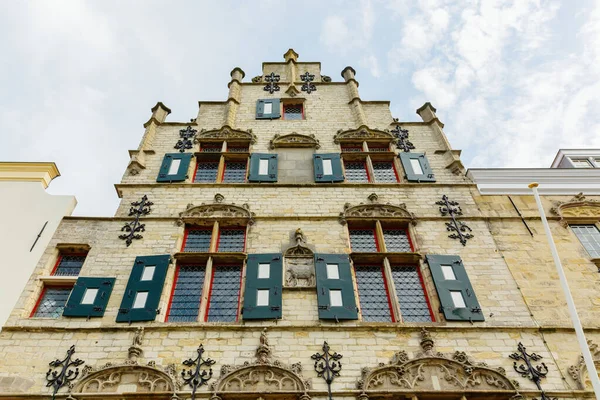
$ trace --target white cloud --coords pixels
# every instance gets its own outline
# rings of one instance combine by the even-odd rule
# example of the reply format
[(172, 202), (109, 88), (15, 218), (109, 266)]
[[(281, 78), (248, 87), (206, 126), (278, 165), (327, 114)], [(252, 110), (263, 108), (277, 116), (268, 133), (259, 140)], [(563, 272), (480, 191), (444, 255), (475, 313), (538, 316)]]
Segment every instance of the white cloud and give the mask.
[(350, 34), (344, 18), (340, 16), (335, 15), (333, 16), (329, 16), (324, 20), (320, 37), (320, 39), (330, 50), (337, 51), (344, 53), (348, 50), (351, 45), (349, 41)]
[(363, 57), (360, 62), (360, 65), (365, 68), (368, 68), (370, 72), (373, 77), (378, 78), (381, 76), (381, 71), (380, 71), (378, 59), (372, 54)]

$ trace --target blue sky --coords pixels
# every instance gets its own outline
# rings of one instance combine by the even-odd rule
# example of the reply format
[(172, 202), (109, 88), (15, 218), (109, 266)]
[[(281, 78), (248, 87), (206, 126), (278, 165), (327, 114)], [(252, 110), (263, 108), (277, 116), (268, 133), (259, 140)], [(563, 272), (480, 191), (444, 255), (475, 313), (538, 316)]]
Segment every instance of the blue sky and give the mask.
[(600, 1), (505, 0), (459, 1), (432, 0), (280, 1), (239, 2), (159, 1), (54, 1), (6, 2), (0, 17), (0, 161), (55, 161), (63, 175), (50, 185), (51, 194), (75, 194), (78, 200), (77, 215), (112, 216), (119, 201), (112, 185), (120, 180), (128, 161), (127, 149), (136, 149), (152, 106), (160, 100), (172, 109), (169, 121), (187, 121), (197, 115), (197, 100), (225, 100), (230, 70), (239, 65), (248, 78), (259, 74), (262, 61), (280, 61), (287, 48), (295, 48), (302, 61), (321, 61), (323, 73), (339, 81), (341, 70), (348, 65), (355, 67), (363, 100), (392, 100), (392, 115), (406, 121), (420, 120), (414, 110), (429, 100), (437, 109), (453, 147), (461, 150), (466, 167), (548, 167), (558, 148), (600, 147)]

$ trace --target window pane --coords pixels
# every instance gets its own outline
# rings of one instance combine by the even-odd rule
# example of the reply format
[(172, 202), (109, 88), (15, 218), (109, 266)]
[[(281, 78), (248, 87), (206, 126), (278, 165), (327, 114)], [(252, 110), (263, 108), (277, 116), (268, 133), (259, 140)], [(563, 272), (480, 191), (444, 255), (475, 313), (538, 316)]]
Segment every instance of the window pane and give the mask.
[(327, 264), (326, 267), (326, 271), (327, 279), (339, 279), (339, 266), (336, 264)]
[(387, 250), (389, 252), (410, 252), (412, 251), (409, 240), (407, 231), (404, 229), (384, 229), (383, 232)]
[(213, 183), (217, 180), (218, 167), (219, 163), (214, 161), (199, 161), (197, 164), (197, 168), (194, 180), (194, 183), (203, 183), (201, 182), (209, 183)]
[(238, 305), (240, 288), (241, 266), (216, 266), (213, 271), (213, 278), (211, 290), (209, 307), (207, 320), (210, 322), (233, 322), (237, 321)]
[(417, 266), (391, 266), (393, 280), (403, 320), (406, 322), (431, 322), (431, 315)]
[(86, 256), (71, 256), (65, 255), (61, 257), (57, 267), (53, 275), (58, 276), (78, 276), (85, 260)]
[(172, 175), (177, 174), (178, 171), (181, 163), (181, 159), (173, 159), (170, 164), (169, 170), (168, 171), (168, 175)]
[(389, 148), (389, 146), (378, 144), (367, 144), (368, 146), (369, 152), (386, 152), (390, 151)]
[(257, 290), (257, 298), (256, 305), (259, 306), (268, 306), (269, 304), (269, 289), (261, 289)]
[(390, 322), (392, 321), (387, 290), (385, 284), (382, 267), (378, 266), (356, 266), (355, 271), (358, 289), (362, 317), (364, 321)]
[(301, 120), (302, 118), (302, 105), (300, 104), (293, 104), (289, 105), (284, 105), (284, 119), (289, 120)]
[(332, 160), (330, 159), (324, 159), (322, 160), (323, 168), (323, 175), (331, 175), (333, 174), (332, 167)]
[(446, 265), (441, 265), (442, 273), (445, 280), (456, 280), (456, 277), (453, 270), (452, 266)]
[(344, 162), (345, 169), (346, 175), (346, 180), (350, 182), (363, 182), (368, 183), (368, 177), (365, 164), (364, 162)]
[(571, 159), (571, 161), (573, 164), (575, 168), (591, 168), (593, 167), (590, 162), (586, 159)]
[(261, 175), (267, 175), (268, 173), (268, 168), (269, 160), (267, 159), (260, 159), (259, 162), (259, 170), (258, 174)]
[(217, 153), (221, 152), (222, 148), (222, 143), (215, 144), (211, 143), (209, 144), (205, 144), (201, 145), (200, 151), (202, 152), (209, 153)]
[(397, 181), (396, 175), (394, 169), (393, 164), (390, 160), (389, 162), (374, 162), (373, 165), (374, 173), (376, 182), (389, 183), (396, 183)]
[(223, 180), (223, 182), (232, 183), (242, 183), (246, 181), (246, 162), (237, 162), (227, 161), (225, 164), (225, 170)]
[(600, 258), (600, 232), (595, 225), (570, 225), (573, 231), (589, 254), (591, 258)]
[(329, 291), (330, 299), (330, 306), (335, 307), (342, 307), (343, 305), (342, 295), (341, 290), (331, 290)]
[(217, 252), (244, 252), (245, 229), (221, 229), (220, 232), (218, 248)]
[(155, 270), (155, 266), (144, 266), (142, 275), (140, 280), (143, 281), (150, 281), (154, 278), (153, 277)]
[(84, 295), (81, 301), (81, 304), (87, 305), (94, 304), (99, 289), (95, 288), (86, 288)]
[(419, 160), (417, 159), (410, 159), (410, 163), (413, 170), (413, 173), (417, 175), (422, 175), (423, 173), (423, 171)]
[(249, 152), (249, 147), (247, 146), (231, 146), (228, 144), (227, 148), (227, 152), (236, 153), (245, 153)]
[(184, 247), (184, 252), (209, 252), (212, 231), (207, 229), (189, 229), (188, 233)]
[(205, 276), (205, 266), (195, 265), (184, 265), (179, 267), (170, 306), (168, 318), (168, 322), (195, 322), (198, 316)]
[(44, 292), (34, 315), (34, 317), (47, 318), (57, 318), (62, 315), (66, 302), (71, 292), (71, 288), (55, 288), (49, 287), (44, 290)]
[(148, 292), (137, 292), (135, 296), (135, 297), (132, 308), (136, 309), (143, 308), (145, 307), (147, 300), (148, 296)]
[(260, 263), (258, 267), (258, 279), (269, 279), (270, 275), (270, 264), (264, 264)]
[(343, 153), (350, 152), (361, 152), (364, 150), (363, 149), (362, 145), (352, 144), (342, 144), (341, 146), (341, 150)]
[(264, 103), (264, 111), (263, 109), (264, 114), (272, 114), (273, 108), (273, 104), (269, 102), (268, 103)]
[(369, 229), (365, 230), (350, 229), (350, 237), (351, 247), (353, 252), (378, 252), (375, 239), (375, 234), (374, 230)]
[(458, 308), (466, 308), (466, 306), (462, 293), (459, 291), (450, 291), (450, 294), (455, 307)]

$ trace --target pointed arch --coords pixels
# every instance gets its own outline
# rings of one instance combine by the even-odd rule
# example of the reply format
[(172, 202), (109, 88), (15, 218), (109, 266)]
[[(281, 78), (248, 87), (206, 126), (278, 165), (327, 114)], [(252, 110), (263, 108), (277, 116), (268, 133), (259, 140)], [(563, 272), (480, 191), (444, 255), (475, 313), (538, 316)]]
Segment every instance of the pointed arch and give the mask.
[(361, 126), (355, 129), (345, 130), (339, 130), (337, 134), (334, 137), (334, 143), (338, 144), (343, 141), (354, 141), (358, 140), (362, 141), (367, 140), (380, 140), (390, 142), (394, 141), (395, 139), (394, 135), (389, 132), (376, 129), (371, 129), (365, 125), (361, 125)]
[(256, 135), (254, 135), (250, 129), (246, 130), (235, 129), (225, 124), (222, 128), (217, 129), (217, 128), (209, 130), (202, 130), (195, 136), (194, 143), (208, 142), (213, 141), (247, 141), (253, 144), (256, 142)]

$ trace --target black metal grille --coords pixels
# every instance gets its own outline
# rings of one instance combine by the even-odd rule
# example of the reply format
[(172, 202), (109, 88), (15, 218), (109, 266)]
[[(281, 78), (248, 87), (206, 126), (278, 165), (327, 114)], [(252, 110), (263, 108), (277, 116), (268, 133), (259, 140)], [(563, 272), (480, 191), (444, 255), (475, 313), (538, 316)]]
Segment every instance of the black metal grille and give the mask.
[(362, 152), (363, 150), (362, 146), (360, 145), (347, 144), (345, 145), (341, 145), (341, 151), (345, 153), (356, 152)]
[(289, 120), (301, 120), (302, 118), (302, 105), (300, 104), (295, 104), (291, 105), (284, 105), (283, 110), (284, 108), (284, 119)]
[(394, 283), (403, 320), (406, 322), (431, 322), (431, 315), (424, 290), (418, 270), (416, 266), (392, 266), (391, 269)]
[(355, 270), (362, 316), (363, 321), (388, 322), (392, 321), (387, 290), (385, 284), (382, 267), (378, 266), (356, 266)]
[(245, 182), (246, 178), (246, 162), (233, 162), (229, 161), (225, 163), (225, 170), (223, 180), (223, 182), (232, 183), (241, 183)]
[(370, 152), (388, 152), (390, 151), (389, 146), (382, 145), (368, 144), (369, 153)]
[(249, 152), (249, 147), (247, 146), (229, 146), (228, 144), (227, 151), (227, 152), (234, 153), (245, 153)]
[(395, 183), (397, 182), (397, 178), (394, 169), (393, 164), (390, 160), (390, 162), (374, 162), (373, 165), (374, 173), (376, 182), (380, 182)]
[(375, 238), (375, 232), (372, 230), (365, 230), (351, 229), (350, 231), (349, 229), (351, 246), (353, 252), (376, 252), (378, 251)]
[(57, 318), (61, 316), (65, 307), (66, 302), (71, 292), (71, 288), (57, 288), (47, 287), (44, 291), (41, 299), (34, 315), (34, 317), (47, 318)]
[(212, 144), (206, 144), (202, 145), (200, 151), (206, 153), (217, 153), (221, 152), (222, 148), (222, 144), (214, 144), (210, 143)]
[(383, 231), (384, 239), (386, 244), (386, 248), (388, 252), (410, 252), (412, 251), (409, 240), (408, 233), (405, 229), (384, 229)]
[(179, 267), (172, 298), (168, 318), (168, 322), (195, 322), (198, 316), (205, 276), (205, 266), (195, 265), (184, 265)]
[(592, 258), (600, 258), (600, 232), (595, 225), (570, 225), (570, 226), (584, 247)]
[(218, 170), (218, 162), (214, 162), (200, 161), (197, 165), (197, 169), (196, 174), (194, 179), (194, 183), (205, 182), (211, 183), (216, 181)]
[(209, 252), (212, 231), (208, 229), (189, 229), (188, 233), (184, 247), (184, 252)]
[(240, 288), (241, 266), (215, 266), (213, 272), (213, 277), (207, 321), (212, 322), (235, 322), (237, 318)]
[(366, 169), (366, 166), (364, 162), (346, 162), (344, 163), (346, 175), (346, 180), (350, 182), (369, 182), (368, 177)]
[(65, 255), (61, 257), (56, 269), (53, 275), (58, 276), (78, 276), (85, 260), (87, 256), (69, 256)]
[(245, 229), (221, 229), (220, 232), (218, 247), (218, 252), (244, 252), (245, 233)]

